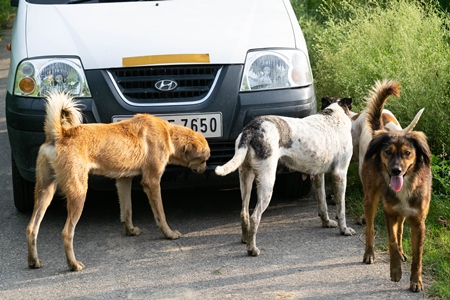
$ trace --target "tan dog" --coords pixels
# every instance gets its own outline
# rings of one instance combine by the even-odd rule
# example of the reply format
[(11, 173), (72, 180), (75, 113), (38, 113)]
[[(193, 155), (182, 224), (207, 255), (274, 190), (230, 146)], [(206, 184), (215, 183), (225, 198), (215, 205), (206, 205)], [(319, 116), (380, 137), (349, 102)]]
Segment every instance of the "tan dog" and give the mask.
[(367, 104), (367, 124), (373, 135), (367, 150), (362, 167), (362, 180), (364, 191), (364, 207), (366, 222), (366, 246), (363, 261), (368, 264), (374, 263), (374, 220), (380, 196), (385, 217), (389, 241), (390, 265), (390, 277), (392, 281), (398, 282), (402, 277), (401, 261), (405, 261), (406, 257), (403, 252), (402, 242), (403, 225), (406, 218), (409, 222), (411, 229), (412, 259), (410, 283), (410, 291), (417, 292), (423, 290), (422, 274), (422, 256), (425, 232), (425, 220), (428, 213), (431, 195), (432, 174), (430, 165), (431, 155), (425, 134), (421, 132), (408, 131), (389, 131), (383, 127), (382, 113), (385, 102), (390, 95), (399, 96), (399, 84), (393, 81), (376, 82), (376, 85)]
[(28, 253), (28, 264), (30, 268), (38, 268), (43, 265), (38, 256), (36, 245), (40, 223), (58, 187), (67, 200), (68, 217), (62, 233), (68, 266), (71, 270), (76, 271), (83, 269), (84, 265), (76, 260), (73, 249), (73, 239), (75, 227), (82, 213), (87, 190), (89, 173), (115, 178), (120, 202), (121, 218), (127, 235), (140, 235), (140, 230), (132, 224), (131, 191), (132, 177), (142, 175), (141, 183), (148, 198), (155, 218), (156, 224), (167, 238), (176, 239), (181, 236), (180, 232), (171, 230), (166, 221), (160, 191), (160, 180), (167, 164), (172, 164), (185, 166), (198, 173), (204, 172), (210, 153), (208, 143), (202, 135), (182, 126), (171, 124), (157, 117), (146, 114), (139, 114), (128, 120), (109, 124), (82, 124), (82, 117), (75, 101), (65, 94), (53, 93), (47, 97), (45, 126), (46, 140), (39, 150), (36, 169), (35, 200), (33, 214), (27, 229)]

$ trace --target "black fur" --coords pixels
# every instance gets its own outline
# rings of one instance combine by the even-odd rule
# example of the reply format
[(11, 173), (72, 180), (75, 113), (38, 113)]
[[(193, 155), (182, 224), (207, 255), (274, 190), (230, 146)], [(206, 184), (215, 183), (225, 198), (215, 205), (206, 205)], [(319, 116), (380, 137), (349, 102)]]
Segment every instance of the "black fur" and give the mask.
[(322, 103), (321, 110), (323, 110), (327, 107), (333, 103), (338, 103), (342, 108), (344, 104), (350, 111), (352, 108), (352, 98), (347, 98), (349, 97), (344, 98), (330, 97), (323, 97), (321, 100)]
[(242, 134), (238, 148), (241, 148), (247, 145), (251, 146), (254, 150), (257, 158), (262, 160), (266, 159), (272, 155), (272, 150), (270, 146), (265, 139), (265, 134), (264, 129), (261, 128), (261, 124), (264, 122), (269, 122), (275, 125), (280, 135), (279, 146), (284, 148), (288, 148), (292, 147), (291, 132), (290, 128), (284, 120), (276, 116), (260, 116), (262, 117), (257, 117), (248, 123), (243, 130)]

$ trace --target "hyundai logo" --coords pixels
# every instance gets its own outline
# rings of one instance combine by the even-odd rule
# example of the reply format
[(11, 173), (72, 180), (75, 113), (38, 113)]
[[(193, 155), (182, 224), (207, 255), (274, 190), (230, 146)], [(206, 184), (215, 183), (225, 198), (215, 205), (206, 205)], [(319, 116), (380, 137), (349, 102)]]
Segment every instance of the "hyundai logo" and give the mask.
[(160, 80), (155, 83), (155, 88), (160, 91), (171, 91), (175, 89), (178, 85), (176, 81), (165, 79), (167, 80)]

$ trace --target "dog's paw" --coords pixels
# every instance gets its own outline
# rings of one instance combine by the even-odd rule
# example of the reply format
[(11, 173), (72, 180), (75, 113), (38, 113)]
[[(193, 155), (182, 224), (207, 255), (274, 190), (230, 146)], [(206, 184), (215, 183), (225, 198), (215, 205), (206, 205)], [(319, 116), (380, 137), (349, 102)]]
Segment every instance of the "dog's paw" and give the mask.
[(42, 261), (40, 259), (37, 259), (33, 260), (29, 260), (28, 263), (29, 268), (33, 269), (37, 269), (42, 267), (43, 265)]
[(418, 292), (423, 291), (424, 287), (423, 288), (423, 284), (421, 280), (417, 281), (419, 282), (415, 282), (411, 281), (410, 284), (410, 288), (409, 288), (411, 292)]
[(171, 239), (177, 239), (181, 237), (182, 235), (179, 231), (175, 230), (165, 233), (166, 238)]
[(372, 253), (368, 253), (367, 251), (364, 255), (363, 260), (364, 263), (369, 264), (374, 264), (375, 258), (374, 254)]
[(322, 221), (322, 226), (325, 228), (334, 228), (338, 227), (338, 223), (334, 220), (330, 220), (330, 219), (326, 221)]
[(356, 232), (354, 229), (353, 229), (349, 227), (345, 227), (343, 231), (341, 231), (341, 234), (345, 236), (351, 236), (357, 233)]
[(125, 228), (126, 232), (126, 235), (129, 236), (136, 236), (141, 234), (141, 232), (140, 228), (136, 227), (131, 227), (133, 228)]
[(391, 281), (395, 282), (399, 282), (402, 276), (402, 271), (400, 265), (399, 267), (395, 267), (391, 268), (390, 273), (390, 277)]
[(252, 249), (247, 249), (247, 252), (249, 256), (259, 256), (260, 252), (260, 250), (256, 247)]
[(85, 267), (84, 264), (79, 261), (76, 261), (72, 262), (68, 262), (68, 266), (71, 271), (80, 271)]
[(216, 175), (223, 176), (225, 172), (224, 168), (222, 167), (224, 166), (217, 166), (215, 169), (215, 171)]

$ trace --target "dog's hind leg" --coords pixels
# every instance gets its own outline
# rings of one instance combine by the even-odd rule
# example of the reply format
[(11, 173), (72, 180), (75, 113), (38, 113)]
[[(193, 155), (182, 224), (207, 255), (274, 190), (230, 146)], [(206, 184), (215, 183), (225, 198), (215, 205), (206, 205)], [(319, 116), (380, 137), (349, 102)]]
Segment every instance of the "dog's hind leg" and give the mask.
[(416, 219), (410, 218), (411, 233), (412, 257), (411, 271), (410, 282), (410, 291), (414, 292), (418, 292), (423, 290), (422, 276), (422, 257), (423, 249), (425, 234), (425, 219), (419, 221)]
[(249, 225), (250, 227), (249, 220), (250, 216), (249, 215), (249, 206), (251, 195), (252, 187), (255, 176), (254, 172), (250, 168), (242, 165), (239, 169), (240, 187), (242, 203), (241, 218), (242, 235), (241, 238), (242, 243), (248, 243), (249, 233)]
[(318, 205), (318, 214), (320, 217), (322, 221), (322, 226), (325, 228), (334, 228), (338, 226), (337, 222), (329, 219), (328, 210), (326, 201), (325, 188), (325, 181), (324, 174), (314, 175), (314, 179), (313, 181), (315, 189), (315, 194)]
[(345, 172), (340, 172), (336, 170), (332, 172), (332, 178), (335, 197), (336, 204), (337, 208), (338, 223), (341, 235), (350, 236), (356, 233), (356, 231), (346, 225), (345, 206), (345, 195), (347, 180)]
[(134, 226), (132, 220), (132, 206), (131, 193), (132, 177), (128, 177), (124, 178), (120, 178), (116, 179), (116, 185), (119, 199), (120, 207), (120, 213), (121, 221), (124, 225), (125, 231), (128, 236), (132, 236), (139, 235), (141, 232), (139, 228)]
[(156, 224), (160, 229), (166, 238), (173, 239), (178, 239), (181, 235), (181, 233), (175, 230), (171, 230), (167, 223), (164, 211), (161, 194), (160, 181), (162, 174), (164, 170), (156, 170), (149, 167), (145, 171), (142, 175), (142, 179), (141, 183), (148, 198), (155, 220)]
[(262, 215), (267, 208), (270, 202), (272, 195), (276, 176), (276, 172), (277, 161), (264, 167), (259, 166), (259, 170), (255, 172), (257, 177), (256, 179), (257, 185), (257, 203), (251, 216), (248, 237), (247, 251), (248, 255), (254, 256), (258, 256), (260, 252), (256, 245), (256, 236)]
[(47, 209), (51, 202), (55, 193), (57, 185), (53, 177), (53, 173), (46, 156), (39, 155), (37, 161), (36, 177), (37, 179), (35, 186), (34, 199), (34, 207), (31, 219), (26, 231), (26, 235), (28, 246), (28, 266), (31, 268), (39, 268), (43, 265), (42, 261), (38, 258), (37, 245), (37, 238), (41, 222)]
[(60, 183), (61, 189), (67, 200), (67, 218), (62, 234), (67, 263), (70, 270), (75, 271), (81, 271), (84, 267), (82, 262), (76, 260), (73, 247), (73, 240), (76, 226), (81, 216), (85, 202), (88, 185), (88, 169), (82, 169), (78, 166), (76, 172), (67, 175), (61, 179), (58, 178), (58, 182)]

